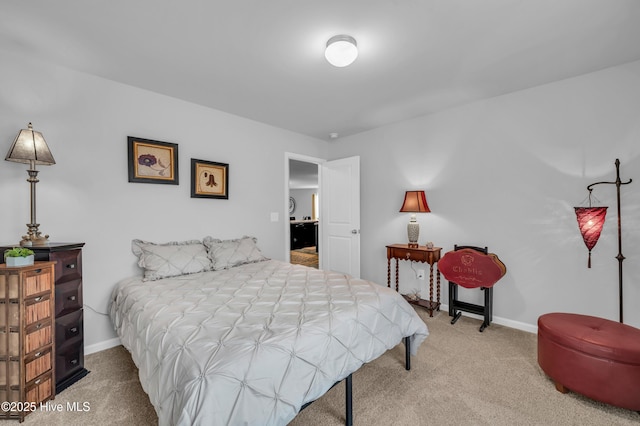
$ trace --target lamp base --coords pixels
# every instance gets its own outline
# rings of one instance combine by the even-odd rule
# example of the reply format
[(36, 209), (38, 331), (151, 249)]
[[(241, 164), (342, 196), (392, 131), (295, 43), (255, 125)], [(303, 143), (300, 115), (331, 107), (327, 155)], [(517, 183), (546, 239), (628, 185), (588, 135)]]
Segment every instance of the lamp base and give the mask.
[(24, 247), (41, 246), (45, 246), (49, 245), (49, 237), (50, 236), (46, 235), (45, 236), (32, 239), (25, 238), (28, 236), (23, 236), (23, 238), (20, 242), (20, 246)]
[(419, 246), (419, 244), (417, 243), (411, 243), (411, 242), (407, 244), (408, 248), (418, 248)]
[(412, 215), (410, 221), (407, 226), (408, 238), (409, 241), (408, 246), (411, 248), (416, 248), (419, 246), (418, 242), (419, 234), (420, 228), (419, 230), (419, 225), (415, 219), (415, 215)]
[(49, 235), (44, 235), (38, 230), (39, 224), (32, 224), (34, 223), (26, 225), (29, 229), (27, 235), (23, 235), (19, 245), (23, 247), (40, 246), (45, 246), (49, 244)]

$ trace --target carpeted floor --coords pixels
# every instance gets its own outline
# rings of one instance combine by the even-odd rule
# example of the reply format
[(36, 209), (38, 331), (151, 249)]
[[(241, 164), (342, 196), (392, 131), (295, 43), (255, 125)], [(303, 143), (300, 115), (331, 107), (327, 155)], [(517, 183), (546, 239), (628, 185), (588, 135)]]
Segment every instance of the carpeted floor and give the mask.
[[(536, 357), (536, 335), (493, 324), (482, 333), (477, 332), (480, 321), (463, 317), (452, 326), (446, 312), (436, 312), (432, 319), (422, 308), (416, 308), (429, 327), (431, 334), (420, 348), (417, 356), (412, 358), (412, 371), (404, 370), (404, 346), (399, 345), (363, 367), (353, 375), (354, 425), (476, 425), (480, 426), (547, 425), (605, 426), (640, 425), (640, 414), (599, 403), (573, 393), (563, 394), (556, 391), (553, 384), (538, 367)], [(139, 382), (136, 369), (128, 352), (122, 346), (86, 356), (86, 367), (92, 372), (56, 397), (52, 404), (63, 404), (61, 412), (38, 411), (27, 416), (24, 425), (157, 425), (156, 414)], [(292, 422), (292, 426), (344, 425), (344, 385), (340, 384), (299, 414)], [(67, 402), (88, 403), (89, 410), (83, 412), (67, 410)]]
[(315, 268), (317, 269), (319, 264), (318, 255), (315, 247), (308, 247), (291, 251), (290, 256), (290, 263), (303, 265)]

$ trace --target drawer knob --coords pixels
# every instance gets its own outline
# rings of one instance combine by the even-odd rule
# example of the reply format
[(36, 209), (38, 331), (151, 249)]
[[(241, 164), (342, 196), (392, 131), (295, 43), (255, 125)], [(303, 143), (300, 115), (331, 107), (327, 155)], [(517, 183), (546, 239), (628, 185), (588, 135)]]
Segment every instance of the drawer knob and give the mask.
[(42, 353), (40, 352), (38, 352), (34, 354), (35, 359), (36, 358), (40, 357)]
[(406, 253), (406, 259), (409, 259), (411, 255), (411, 253)]
[(35, 302), (40, 302), (43, 298), (44, 297), (41, 296), (37, 297), (35, 299), (34, 298)]
[(74, 327), (69, 330), (72, 333), (76, 333), (78, 332), (78, 328), (76, 327)]
[(36, 269), (35, 272), (37, 274), (41, 273), (42, 271), (42, 269)]
[(75, 269), (76, 265), (74, 264), (68, 264), (65, 266), (69, 269)]
[(42, 323), (38, 323), (36, 326), (36, 329), (40, 329), (43, 325)]
[(79, 359), (74, 359), (70, 361), (70, 364), (75, 365), (77, 365), (79, 361), (77, 360)]
[(68, 300), (73, 301), (77, 300), (76, 299), (76, 297), (74, 294), (73, 296), (69, 296), (68, 299)]
[(39, 385), (41, 381), (41, 379), (37, 379), (34, 383), (37, 385)]

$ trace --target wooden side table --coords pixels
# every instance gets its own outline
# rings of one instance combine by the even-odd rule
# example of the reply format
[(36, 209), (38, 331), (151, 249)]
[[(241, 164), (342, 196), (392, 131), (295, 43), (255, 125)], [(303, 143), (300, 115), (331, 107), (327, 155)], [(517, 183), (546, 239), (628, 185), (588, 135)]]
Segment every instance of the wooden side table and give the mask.
[(428, 248), (426, 246), (410, 247), (406, 244), (392, 244), (386, 246), (387, 250), (387, 261), (388, 265), (387, 282), (388, 287), (391, 288), (391, 259), (396, 259), (395, 270), (395, 289), (399, 292), (399, 261), (402, 260), (422, 262), (430, 264), (429, 291), (429, 300), (421, 299), (413, 300), (404, 295), (405, 299), (410, 303), (426, 308), (432, 318), (434, 309), (439, 311), (440, 305), (440, 272), (436, 269), (436, 301), (433, 297), (434, 287), (434, 267), (440, 258), (442, 248), (438, 247)]

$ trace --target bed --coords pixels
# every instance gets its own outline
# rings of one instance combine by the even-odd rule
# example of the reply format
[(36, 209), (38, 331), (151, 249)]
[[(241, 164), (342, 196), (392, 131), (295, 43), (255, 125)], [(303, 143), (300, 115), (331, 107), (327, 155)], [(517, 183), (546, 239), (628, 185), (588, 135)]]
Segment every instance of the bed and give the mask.
[(223, 241), (208, 237), (201, 241), (195, 240), (181, 243), (157, 244), (134, 240), (133, 249), (144, 271), (144, 275), (123, 279), (114, 288), (110, 308), (110, 314), (115, 330), (138, 368), (141, 384), (155, 408), (161, 425), (229, 424), (234, 425), (285, 425), (293, 419), (301, 408), (320, 397), (333, 386), (404, 340), (414, 355), (428, 334), (427, 327), (408, 303), (396, 292), (374, 283), (340, 274), (263, 258), (252, 237)]

